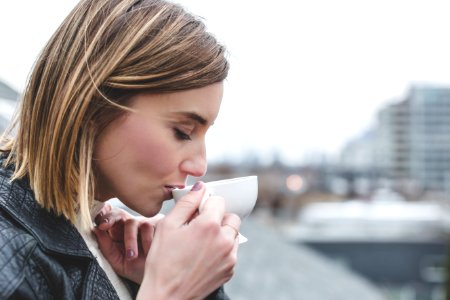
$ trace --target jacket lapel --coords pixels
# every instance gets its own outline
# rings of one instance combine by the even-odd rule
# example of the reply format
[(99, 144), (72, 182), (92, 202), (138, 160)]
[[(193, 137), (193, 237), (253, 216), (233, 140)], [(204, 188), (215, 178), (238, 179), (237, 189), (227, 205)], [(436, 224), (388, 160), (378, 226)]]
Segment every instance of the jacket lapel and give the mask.
[(34, 198), (33, 193), (25, 180), (16, 180), (12, 182), (9, 179), (11, 175), (9, 170), (0, 169), (0, 206), (36, 239), (44, 249), (66, 255), (93, 258), (84, 241), (79, 233), (73, 225), (64, 217), (55, 215), (52, 211), (48, 211), (40, 206)]

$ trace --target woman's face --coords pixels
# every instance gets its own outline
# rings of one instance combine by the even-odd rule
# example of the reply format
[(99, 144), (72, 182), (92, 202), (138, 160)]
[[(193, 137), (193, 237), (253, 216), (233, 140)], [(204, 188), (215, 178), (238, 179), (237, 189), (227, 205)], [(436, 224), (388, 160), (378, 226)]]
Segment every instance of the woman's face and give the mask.
[(116, 196), (127, 206), (145, 216), (152, 216), (160, 211), (163, 201), (171, 198), (171, 190), (184, 187), (188, 175), (199, 177), (205, 174), (207, 166), (205, 144), (205, 134), (216, 118), (219, 111), (223, 93), (223, 83), (218, 83), (201, 88), (178, 92), (162, 94), (140, 94), (131, 98), (129, 107), (135, 110), (120, 117), (109, 124), (96, 140), (94, 151), (94, 162), (96, 169), (96, 196), (98, 200), (105, 201)]

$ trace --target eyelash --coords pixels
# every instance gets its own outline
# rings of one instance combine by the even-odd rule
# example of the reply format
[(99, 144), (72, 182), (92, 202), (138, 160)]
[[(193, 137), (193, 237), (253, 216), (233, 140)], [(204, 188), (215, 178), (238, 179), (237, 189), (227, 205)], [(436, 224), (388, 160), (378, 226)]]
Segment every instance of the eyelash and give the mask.
[(174, 128), (175, 135), (177, 139), (182, 140), (191, 140), (191, 137), (190, 136), (179, 129), (178, 128)]

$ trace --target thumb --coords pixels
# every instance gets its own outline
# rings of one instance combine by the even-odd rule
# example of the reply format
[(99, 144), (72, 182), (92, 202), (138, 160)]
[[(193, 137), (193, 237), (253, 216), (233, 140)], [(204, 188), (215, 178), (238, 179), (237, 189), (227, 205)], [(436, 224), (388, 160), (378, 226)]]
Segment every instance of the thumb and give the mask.
[(187, 223), (198, 210), (203, 196), (205, 192), (205, 187), (203, 182), (199, 181), (194, 184), (189, 193), (182, 197), (180, 199), (166, 217), (166, 221), (171, 220), (169, 221), (177, 227)]

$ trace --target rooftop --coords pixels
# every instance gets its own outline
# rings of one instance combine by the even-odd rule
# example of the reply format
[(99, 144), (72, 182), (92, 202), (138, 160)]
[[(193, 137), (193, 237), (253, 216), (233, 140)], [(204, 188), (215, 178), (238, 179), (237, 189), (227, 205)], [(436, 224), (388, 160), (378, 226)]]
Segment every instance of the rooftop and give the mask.
[(384, 299), (383, 295), (369, 282), (346, 268), (303, 246), (291, 244), (285, 240), (269, 225), (255, 218), (247, 218), (242, 224), (241, 231), (250, 241), (240, 245), (238, 255), (238, 262), (235, 270), (235, 274), (231, 281), (225, 285), (225, 289), (231, 299), (237, 300), (252, 299), (275, 299), (279, 300), (288, 299), (340, 300), (351, 299), (379, 300)]

